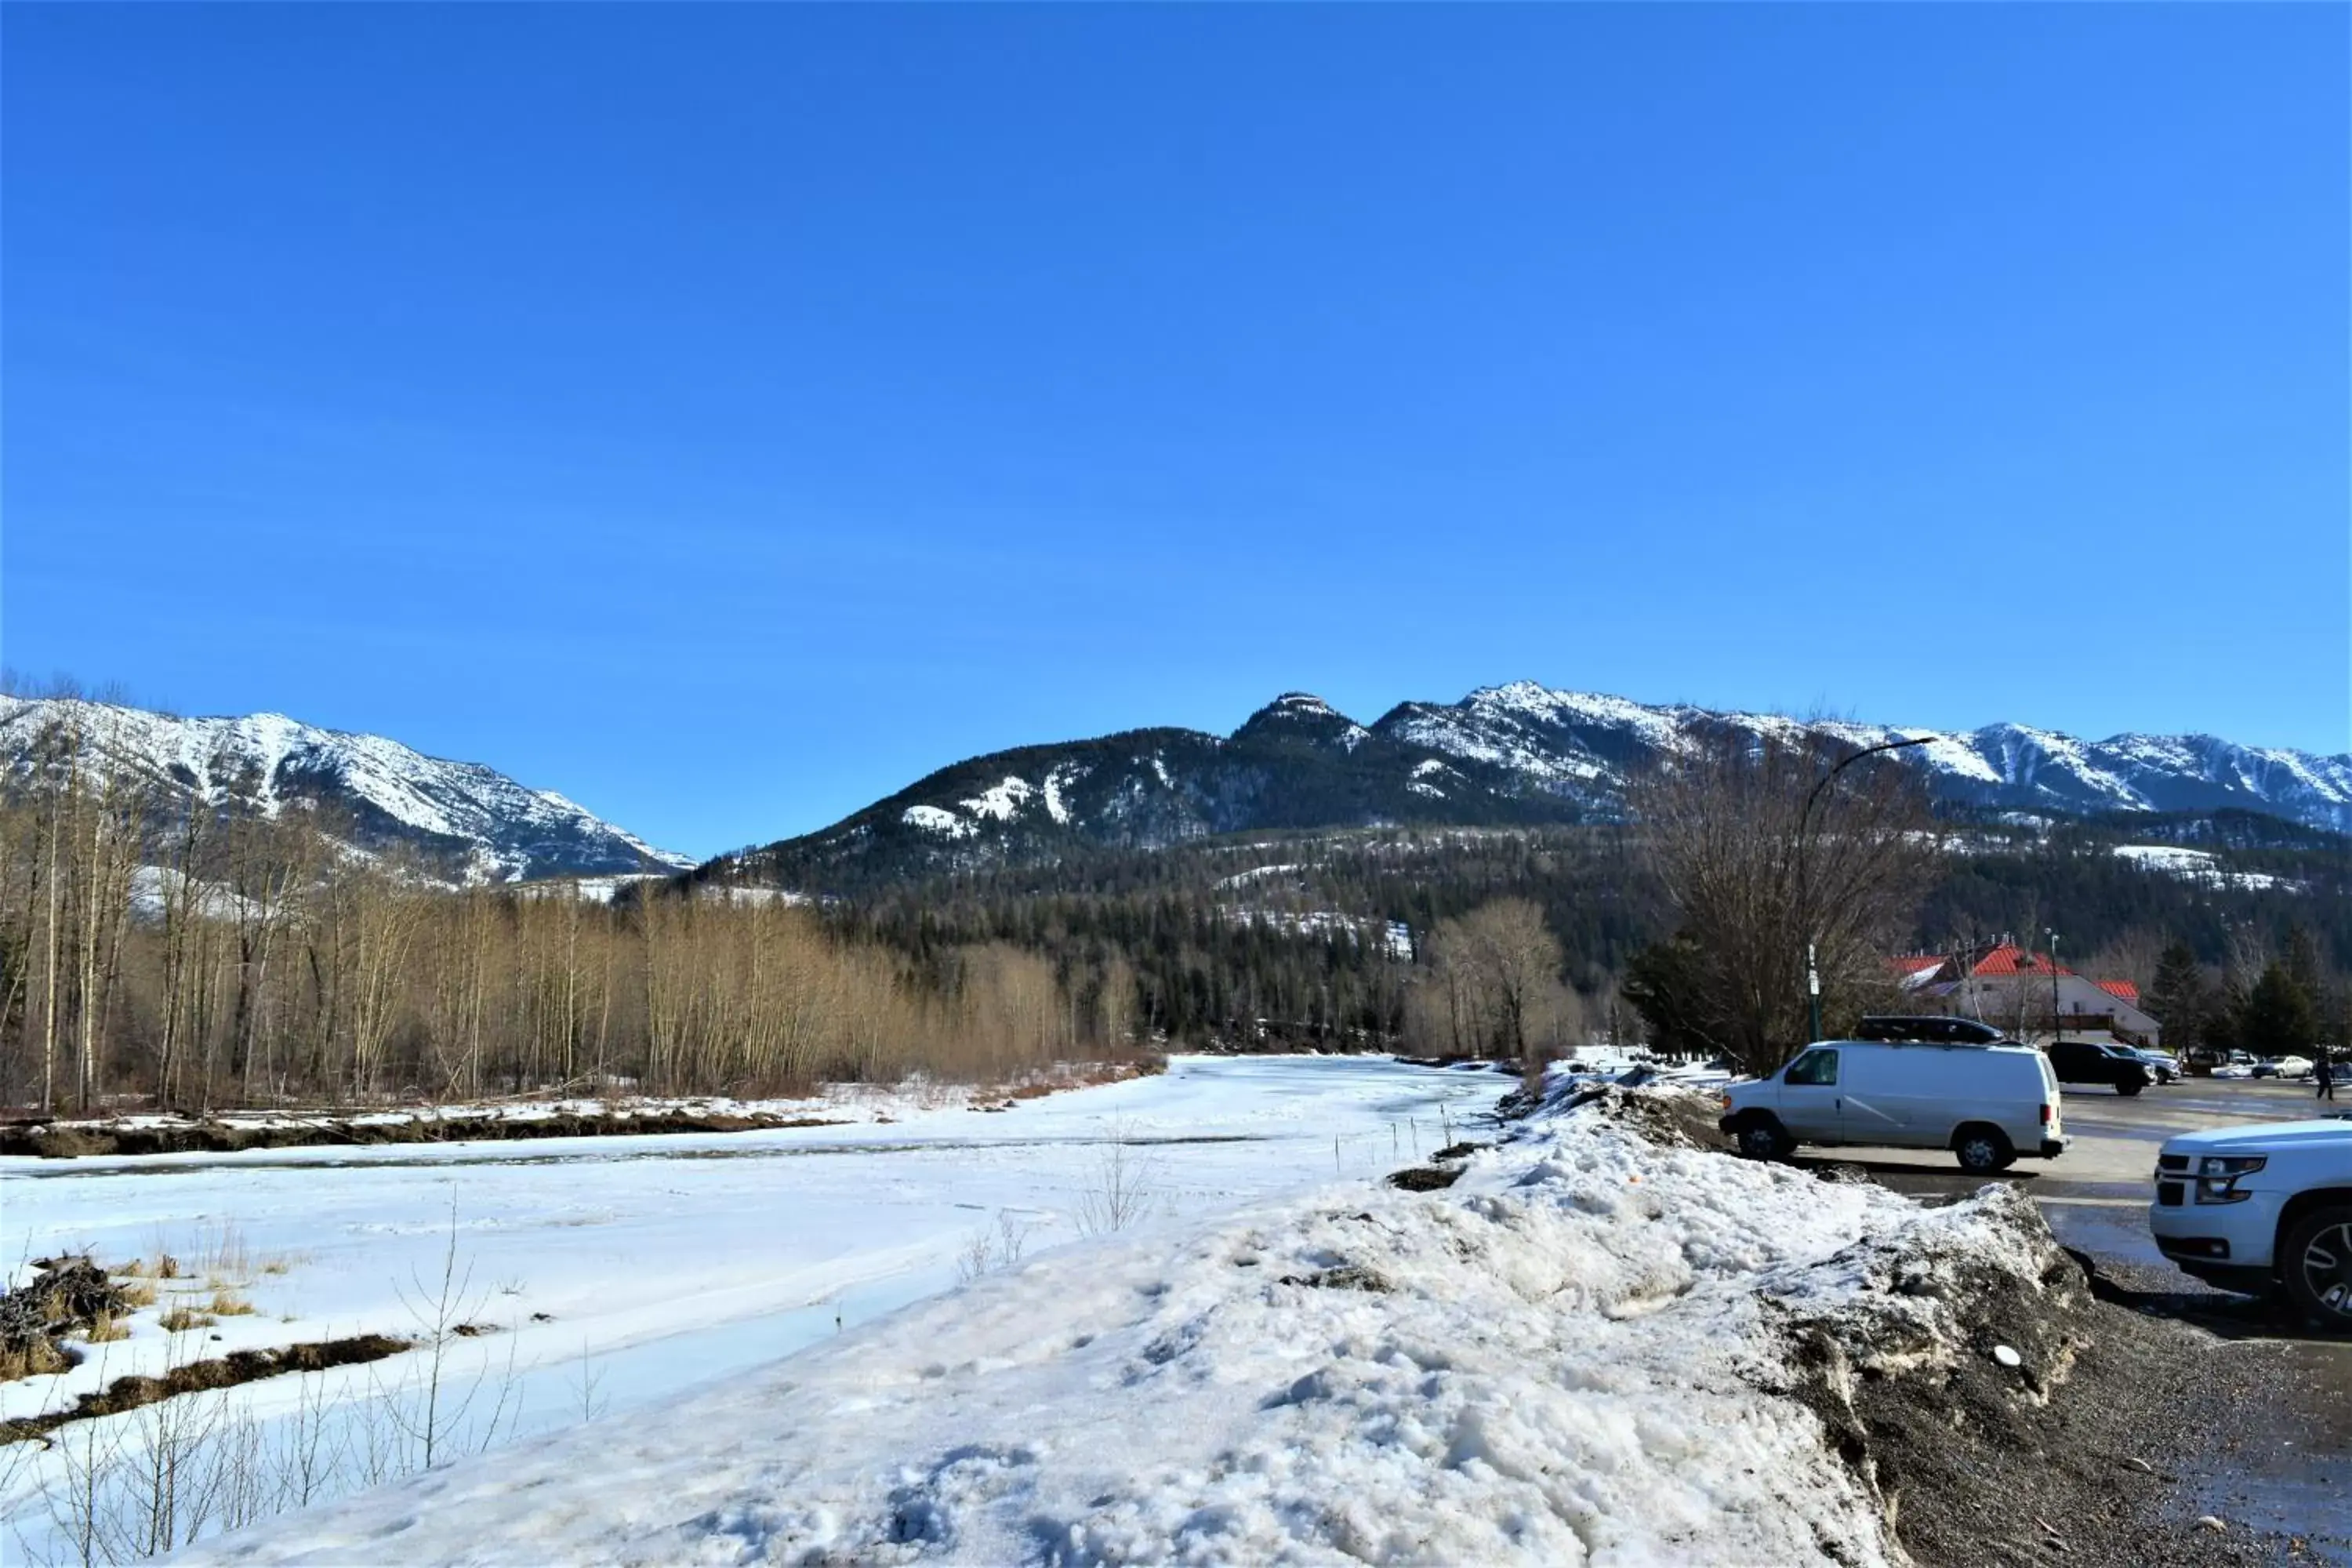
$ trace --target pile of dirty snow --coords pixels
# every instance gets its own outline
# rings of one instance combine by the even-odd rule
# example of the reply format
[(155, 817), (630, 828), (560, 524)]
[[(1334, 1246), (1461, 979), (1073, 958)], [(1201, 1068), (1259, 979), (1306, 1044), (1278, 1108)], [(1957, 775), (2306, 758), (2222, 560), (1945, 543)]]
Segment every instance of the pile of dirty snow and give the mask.
[[(1980, 1362), (1989, 1300), (2021, 1320), (2070, 1279), (2032, 1207), (1997, 1186), (1945, 1208), (1643, 1136), (1641, 1112), (1608, 1113), (1570, 1095), (1529, 1117), (1502, 1146), (1471, 1153), (1455, 1185), (1426, 1194), (1351, 1183), (1191, 1227), (1177, 1224), (1055, 1249), (739, 1380), (623, 1421), (590, 1425), (211, 1542), (183, 1561), (205, 1563), (543, 1563), (1335, 1561), (1901, 1563), (1853, 1398), (1862, 1384), (1947, 1379)], [(2018, 1343), (2019, 1399), (2063, 1373), (2059, 1344)]]

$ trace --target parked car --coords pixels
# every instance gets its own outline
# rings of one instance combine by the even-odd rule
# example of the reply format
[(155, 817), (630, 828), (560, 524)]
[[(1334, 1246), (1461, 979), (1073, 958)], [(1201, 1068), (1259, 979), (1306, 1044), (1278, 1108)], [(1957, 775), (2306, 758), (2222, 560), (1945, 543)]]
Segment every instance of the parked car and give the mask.
[(2252, 1076), (2258, 1078), (2276, 1077), (2284, 1079), (2308, 1078), (2314, 1071), (2314, 1064), (2310, 1058), (2298, 1055), (2290, 1054), (2285, 1056), (2265, 1058), (2256, 1063), (2252, 1069)]
[(2154, 1084), (2171, 1084), (2173, 1074), (2160, 1060), (2137, 1047), (2127, 1047), (2116, 1043), (2114, 1047), (2103, 1047), (2109, 1056), (2116, 1056), (2129, 1063), (2137, 1063), (2142, 1068), (2147, 1068), (2147, 1079)]
[(1724, 1094), (1720, 1126), (1750, 1158), (1782, 1159), (1798, 1146), (1871, 1145), (1952, 1151), (1964, 1169), (1981, 1175), (1998, 1172), (2020, 1157), (2056, 1158), (2070, 1142), (2063, 1129), (2060, 1088), (2047, 1058), (2030, 1047), (2016, 1044), (1958, 1045), (1843, 1040), (1817, 1042), (1769, 1078), (1730, 1085)]
[(2249, 1076), (2256, 1062), (2249, 1053), (2205, 1045), (2190, 1047), (2182, 1059), (2187, 1071), (2193, 1075), (2230, 1078)]
[(2159, 1249), (2182, 1270), (2216, 1286), (2259, 1295), (2278, 1289), (2301, 1314), (2339, 1332), (2352, 1332), (2352, 1120), (2334, 1119), (2229, 1128), (2177, 1136), (2163, 1143), (2158, 1161), (2156, 1199), (2149, 1211), (2151, 1228)]
[(2042, 1047), (2061, 1084), (2105, 1085), (2120, 1095), (2135, 1096), (2153, 1081), (2154, 1070), (2121, 1047), (2089, 1040), (2051, 1040)]
[(2184, 1075), (2179, 1061), (2169, 1054), (2148, 1047), (2124, 1047), (2150, 1068), (2158, 1084), (2169, 1084), (2179, 1079)]

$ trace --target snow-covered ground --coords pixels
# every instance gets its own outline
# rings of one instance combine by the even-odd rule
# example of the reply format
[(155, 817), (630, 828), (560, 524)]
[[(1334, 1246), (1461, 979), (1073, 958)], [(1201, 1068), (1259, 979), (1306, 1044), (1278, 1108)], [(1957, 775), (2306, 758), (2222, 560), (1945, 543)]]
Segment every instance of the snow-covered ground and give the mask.
[(1820, 1421), (1798, 1396), (1790, 1345), (1827, 1324), (1836, 1366), (1903, 1373), (1976, 1353), (1954, 1312), (1969, 1291), (2032, 1296), (2056, 1255), (2027, 1201), (1997, 1184), (1950, 1207), (1924, 1208), (1880, 1189), (1659, 1144), (1590, 1110), (1541, 1120), (1440, 1194), (1405, 1194), (1358, 1177), (1215, 1215), (1165, 1216), (1141, 1232), (1040, 1255), (722, 1386), (708, 1386), (625, 1422), (589, 1423), (226, 1539), (188, 1556), (189, 1563), (1880, 1563), (1900, 1559), (1867, 1488), (1825, 1447)]
[[(975, 1240), (1017, 1235), (1032, 1256), (1074, 1238), (1115, 1148), (1160, 1226), (1199, 1225), (1249, 1201), (1342, 1179), (1360, 1187), (1464, 1132), (1513, 1081), (1492, 1071), (1429, 1071), (1362, 1058), (1177, 1058), (1163, 1076), (1024, 1101), (1002, 1112), (887, 1102), (893, 1121), (722, 1134), (312, 1148), (124, 1159), (0, 1160), (0, 1255), (7, 1264), (85, 1249), (109, 1264), (170, 1251), (189, 1267), (121, 1342), (87, 1346), (88, 1361), (70, 1373), (0, 1384), (0, 1419), (38, 1414), (130, 1373), (154, 1374), (168, 1362), (373, 1331), (415, 1337), (420, 1296), (435, 1293), (454, 1237), (464, 1320), (497, 1330), (448, 1346), (456, 1380), (492, 1379), (470, 1421), (498, 1407), (506, 1438), (552, 1429), (599, 1407), (610, 1417), (698, 1385), (709, 1387), (955, 1284)], [(409, 1376), (416, 1352), (368, 1367), (273, 1378), (236, 1391), (239, 1411), (282, 1421), (308, 1396), (376, 1394)], [(22, 1542), (0, 1534), (0, 1557), (37, 1559), (55, 1542), (39, 1487), (60, 1481), (63, 1457), (0, 1467), (0, 1500)], [(166, 1336), (154, 1321), (162, 1307), (207, 1299), (206, 1273), (234, 1281), (257, 1309), (192, 1333)], [(136, 1413), (74, 1428), (135, 1425)]]

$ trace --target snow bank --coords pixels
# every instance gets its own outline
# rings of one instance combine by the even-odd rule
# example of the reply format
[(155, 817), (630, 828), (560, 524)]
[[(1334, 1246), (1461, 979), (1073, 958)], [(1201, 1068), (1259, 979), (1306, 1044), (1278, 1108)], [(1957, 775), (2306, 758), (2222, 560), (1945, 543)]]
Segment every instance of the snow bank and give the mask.
[(1346, 1184), (1202, 1225), (1066, 1247), (877, 1321), (725, 1388), (617, 1423), (595, 1424), (206, 1544), (188, 1563), (1275, 1562), (1900, 1563), (1866, 1469), (1831, 1453), (1820, 1410), (1836, 1417), (1835, 1379), (1952, 1363), (1969, 1351), (1972, 1305), (1991, 1292), (2029, 1312), (2056, 1255), (2032, 1205), (2000, 1186), (1937, 1210), (1883, 1191), (1649, 1141), (1636, 1117), (1559, 1102), (1436, 1194)]

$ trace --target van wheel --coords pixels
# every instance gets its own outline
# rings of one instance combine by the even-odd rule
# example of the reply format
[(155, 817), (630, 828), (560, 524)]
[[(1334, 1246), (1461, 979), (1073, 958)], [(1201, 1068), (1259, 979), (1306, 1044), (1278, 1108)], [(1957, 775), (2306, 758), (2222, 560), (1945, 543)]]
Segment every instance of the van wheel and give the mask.
[(2138, 1095), (2146, 1086), (2144, 1080), (2120, 1082), (2116, 1086), (2117, 1094), (2124, 1097), (2133, 1097)]
[(1768, 1161), (1783, 1160), (1793, 1149), (1794, 1143), (1776, 1119), (1760, 1115), (1741, 1125), (1736, 1134), (1739, 1151), (1746, 1158)]
[(1962, 1168), (1972, 1174), (1989, 1175), (2003, 1170), (2014, 1162), (2016, 1156), (2008, 1138), (1997, 1129), (1981, 1126), (1970, 1126), (1962, 1129), (1955, 1137), (1954, 1151)]
[(2288, 1231), (2280, 1256), (2280, 1268), (2286, 1296), (2303, 1316), (2336, 1333), (2352, 1332), (2352, 1207), (2328, 1206), (2301, 1215)]

